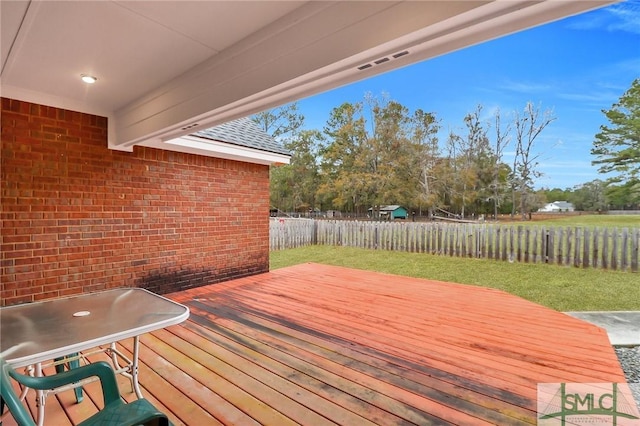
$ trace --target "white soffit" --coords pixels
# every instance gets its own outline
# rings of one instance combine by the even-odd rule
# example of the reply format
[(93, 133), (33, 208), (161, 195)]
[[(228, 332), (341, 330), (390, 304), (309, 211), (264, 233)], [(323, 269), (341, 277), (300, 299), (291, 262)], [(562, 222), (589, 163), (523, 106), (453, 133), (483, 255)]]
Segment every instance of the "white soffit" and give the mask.
[(201, 155), (257, 164), (268, 165), (274, 164), (279, 165), (290, 163), (290, 156), (227, 143), (199, 137), (191, 135), (181, 137), (163, 142), (155, 142), (149, 141), (141, 145), (155, 148)]
[[(128, 110), (118, 111), (120, 144), (123, 148), (145, 139), (158, 140), (174, 139), (187, 133), (251, 114), (381, 73), (527, 28), (600, 6), (609, 2), (559, 1), (534, 2), (502, 1), (492, 2), (374, 2), (378, 12), (371, 13), (371, 4), (366, 2), (344, 2), (328, 6), (323, 2), (317, 2), (295, 11), (295, 25), (290, 26), (278, 21), (255, 40), (244, 40), (248, 45), (225, 52), (193, 70), (177, 85), (162, 93), (155, 93), (134, 106), (135, 112)], [(167, 108), (157, 108), (170, 98), (175, 101)], [(177, 121), (175, 126), (161, 128), (162, 123)], [(370, 68), (361, 69), (363, 65), (374, 63)], [(386, 58), (392, 59), (375, 65)]]

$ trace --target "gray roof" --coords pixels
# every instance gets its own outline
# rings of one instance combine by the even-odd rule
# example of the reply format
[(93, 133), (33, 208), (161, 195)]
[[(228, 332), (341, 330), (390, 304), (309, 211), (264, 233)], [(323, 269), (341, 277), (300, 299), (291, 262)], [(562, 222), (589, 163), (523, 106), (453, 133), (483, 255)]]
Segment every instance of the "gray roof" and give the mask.
[(254, 122), (249, 118), (242, 118), (194, 133), (193, 136), (201, 137), (235, 145), (251, 148), (278, 154), (289, 155), (292, 154), (272, 137), (265, 132)]
[(561, 208), (572, 208), (573, 206), (573, 204), (569, 202), (565, 201), (555, 201), (552, 203), (549, 204), (553, 204)]

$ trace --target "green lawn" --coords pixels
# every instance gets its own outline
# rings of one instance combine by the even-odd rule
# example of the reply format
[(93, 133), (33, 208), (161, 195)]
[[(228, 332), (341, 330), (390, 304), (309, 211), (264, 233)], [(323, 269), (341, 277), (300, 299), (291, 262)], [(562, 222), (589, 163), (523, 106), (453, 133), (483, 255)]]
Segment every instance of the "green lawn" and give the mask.
[(583, 214), (585, 215), (567, 216), (560, 215), (556, 218), (552, 218), (539, 221), (525, 222), (510, 222), (515, 225), (521, 224), (526, 225), (549, 226), (555, 226), (588, 227), (592, 228), (596, 227), (619, 228), (636, 228), (640, 227), (640, 215), (611, 215)]
[(424, 254), (373, 250), (327, 246), (308, 246), (308, 247), (270, 252), (270, 267), (274, 269), (306, 262), (313, 262), (390, 273), (394, 274), (497, 288), (560, 311), (621, 310), (640, 310), (640, 274), (537, 264), (523, 264), (473, 259), (456, 258)]

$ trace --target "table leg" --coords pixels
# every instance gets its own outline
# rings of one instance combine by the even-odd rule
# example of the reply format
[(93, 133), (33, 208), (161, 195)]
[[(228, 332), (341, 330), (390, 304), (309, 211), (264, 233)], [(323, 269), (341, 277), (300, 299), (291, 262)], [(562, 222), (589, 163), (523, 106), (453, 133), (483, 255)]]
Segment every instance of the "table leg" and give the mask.
[[(37, 418), (37, 426), (43, 426), (44, 422), (45, 404), (45, 400), (46, 396), (43, 390), (36, 390), (36, 396)], [(42, 363), (37, 363), (35, 367), (35, 377), (43, 377), (42, 368)]]
[[(133, 359), (130, 360), (116, 349), (116, 342), (111, 343), (109, 351), (112, 359), (113, 366), (115, 371), (127, 377), (131, 380), (132, 388), (139, 400), (143, 398), (143, 396), (138, 382), (139, 362), (139, 336), (134, 336), (133, 353)], [(125, 368), (121, 366), (118, 359), (119, 356), (123, 358), (127, 364)]]
[(139, 360), (139, 336), (135, 336), (134, 339), (133, 355), (132, 370), (131, 375), (132, 373), (132, 378), (134, 390), (136, 394), (139, 399), (143, 398), (139, 385), (138, 378), (138, 374), (139, 366), (138, 368)]

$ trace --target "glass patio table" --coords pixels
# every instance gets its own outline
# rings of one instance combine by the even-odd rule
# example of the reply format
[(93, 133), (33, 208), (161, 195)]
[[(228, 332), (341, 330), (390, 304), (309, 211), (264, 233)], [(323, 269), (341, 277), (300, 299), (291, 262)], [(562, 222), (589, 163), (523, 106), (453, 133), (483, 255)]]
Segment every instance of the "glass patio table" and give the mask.
[[(42, 375), (43, 362), (76, 354), (81, 358), (96, 352), (105, 352), (110, 355), (115, 372), (125, 375), (131, 379), (133, 389), (139, 399), (143, 397), (138, 382), (139, 335), (184, 322), (189, 316), (189, 308), (141, 288), (120, 288), (95, 293), (0, 308), (0, 354), (13, 368), (28, 367), (33, 375)], [(48, 391), (37, 391), (38, 425), (43, 424), (45, 402)], [(133, 354), (131, 360), (117, 348), (116, 342), (133, 337)], [(69, 388), (65, 387), (51, 392), (59, 392)], [(83, 353), (90, 350), (95, 352)]]

